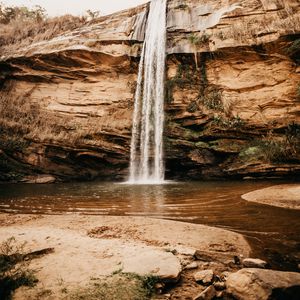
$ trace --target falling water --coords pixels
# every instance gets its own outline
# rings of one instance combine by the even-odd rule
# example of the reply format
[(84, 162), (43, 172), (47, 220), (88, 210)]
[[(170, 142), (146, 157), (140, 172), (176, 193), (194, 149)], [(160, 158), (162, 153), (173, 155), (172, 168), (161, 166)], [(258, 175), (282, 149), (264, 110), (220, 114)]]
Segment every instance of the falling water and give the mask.
[(130, 165), (130, 172), (129, 183), (137, 183), (158, 184), (164, 181), (163, 142), (164, 106), (164, 86), (165, 66), (166, 44), (166, 4), (167, 0), (152, 0), (151, 2), (146, 31), (139, 67), (137, 86), (135, 97), (131, 146)]

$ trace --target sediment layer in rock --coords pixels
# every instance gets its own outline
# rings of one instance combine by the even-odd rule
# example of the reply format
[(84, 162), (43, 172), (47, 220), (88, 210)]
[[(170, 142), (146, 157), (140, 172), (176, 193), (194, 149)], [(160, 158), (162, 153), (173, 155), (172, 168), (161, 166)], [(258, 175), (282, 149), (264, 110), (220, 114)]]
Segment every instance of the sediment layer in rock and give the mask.
[[(164, 137), (167, 178), (233, 178), (299, 176), (300, 172), (299, 140), (300, 104), (297, 90), (300, 77), (297, 43), (300, 32), (299, 7), (298, 0), (280, 2), (251, 0), (238, 5), (228, 6), (227, 1), (208, 1), (204, 4), (191, 0), (182, 5), (181, 1), (171, 0), (168, 4), (168, 49), (165, 109), (167, 114)], [(0, 71), (0, 110), (1, 114), (0, 155), (0, 179), (6, 181), (26, 180), (27, 176), (41, 174), (54, 176), (59, 180), (103, 178), (116, 180), (127, 179), (133, 104), (138, 65), (147, 17), (148, 5), (143, 5), (137, 8), (100, 18), (73, 31), (65, 32), (50, 40), (42, 40), (38, 36), (18, 44), (1, 46)]]

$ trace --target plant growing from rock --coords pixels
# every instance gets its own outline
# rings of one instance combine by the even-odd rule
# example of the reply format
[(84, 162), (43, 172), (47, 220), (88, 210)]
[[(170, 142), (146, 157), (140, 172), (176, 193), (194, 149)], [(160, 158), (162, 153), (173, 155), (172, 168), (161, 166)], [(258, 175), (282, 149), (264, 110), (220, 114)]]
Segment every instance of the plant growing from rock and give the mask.
[(174, 8), (180, 10), (185, 10), (189, 8), (190, 7), (186, 4), (181, 4), (177, 6)]
[(297, 40), (293, 41), (287, 49), (287, 53), (291, 55), (293, 55), (300, 51), (300, 39), (295, 39)]
[(271, 131), (265, 136), (261, 139), (254, 140), (248, 148), (241, 152), (240, 157), (247, 159), (251, 158), (261, 158), (265, 160), (273, 163), (298, 162), (300, 161), (300, 124), (292, 123), (287, 125), (284, 136), (282, 137), (274, 135), (272, 131)]
[(191, 84), (193, 80), (193, 73), (190, 69), (190, 66), (183, 63), (179, 63), (177, 66), (176, 75), (172, 78), (166, 81), (166, 94), (165, 96), (168, 103), (171, 103), (173, 100), (173, 91), (175, 87), (176, 86), (183, 87), (187, 84)]
[(235, 129), (239, 129), (243, 127), (245, 125), (245, 121), (241, 119), (238, 115), (231, 118), (226, 118), (220, 115), (215, 115), (212, 121), (212, 124), (225, 128)]
[(100, 15), (100, 11), (93, 11), (89, 9), (90, 10), (86, 10), (86, 13), (88, 17), (88, 20), (93, 20), (99, 17)]
[(199, 47), (202, 47), (208, 44), (210, 37), (211, 36), (206, 33), (203, 33), (199, 36), (198, 36), (194, 34), (189, 35), (188, 38), (189, 41), (192, 45), (194, 49), (194, 54), (196, 66), (197, 69), (198, 67), (198, 58), (197, 51)]
[(222, 101), (222, 94), (220, 89), (214, 86), (209, 86), (211, 87), (207, 88), (202, 97), (200, 97), (200, 99), (207, 108), (220, 111), (223, 111), (224, 109)]

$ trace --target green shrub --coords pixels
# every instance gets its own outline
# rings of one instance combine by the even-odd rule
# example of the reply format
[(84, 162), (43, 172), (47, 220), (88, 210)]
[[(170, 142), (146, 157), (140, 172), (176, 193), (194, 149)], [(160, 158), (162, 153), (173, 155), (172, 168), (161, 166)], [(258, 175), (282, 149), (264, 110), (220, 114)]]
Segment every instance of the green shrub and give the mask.
[(210, 38), (210, 35), (206, 33), (203, 33), (199, 36), (198, 36), (194, 34), (190, 34), (188, 37), (188, 39), (190, 42), (192, 44), (199, 47), (204, 45), (208, 43)]
[(281, 163), (299, 161), (300, 159), (300, 125), (298, 124), (292, 123), (287, 126), (287, 128), (283, 137), (275, 137), (271, 132), (267, 136), (262, 139), (253, 141), (251, 144), (251, 146), (240, 153), (240, 157), (247, 159), (252, 157), (261, 158), (267, 161), (275, 163)]
[(32, 20), (38, 22), (43, 21), (46, 17), (46, 10), (40, 6), (38, 6), (38, 5), (31, 9), (24, 6), (4, 6), (4, 5), (0, 3), (0, 23), (3, 24), (8, 24), (13, 21), (18, 19), (25, 20)]
[(300, 51), (300, 39), (296, 39), (296, 40), (292, 42), (292, 44), (288, 47), (287, 52), (289, 55), (293, 55)]
[(146, 300), (151, 298), (155, 291), (155, 286), (159, 281), (158, 277), (150, 275), (143, 276), (133, 273), (122, 273), (118, 272), (107, 277), (99, 278), (94, 278), (89, 286), (85, 288), (76, 290), (70, 295), (70, 299), (75, 300), (99, 300), (97, 299), (106, 300)]
[(224, 117), (219, 115), (215, 115), (212, 121), (213, 124), (224, 128), (240, 129), (241, 128), (245, 125), (245, 121), (242, 120), (238, 115), (233, 117), (234, 118), (224, 118)]
[(198, 101), (192, 101), (187, 107), (187, 111), (191, 113), (192, 113), (196, 112), (199, 108), (197, 102)]
[(203, 101), (203, 103), (207, 108), (220, 111), (223, 111), (224, 109), (222, 101), (222, 95), (221, 90), (213, 86), (211, 86), (204, 91), (204, 95), (199, 99)]
[(193, 75), (189, 65), (187, 64), (182, 64), (182, 63), (177, 65), (176, 75), (172, 78), (166, 81), (165, 98), (166, 96), (167, 103), (172, 103), (173, 99), (173, 91), (176, 86), (181, 87), (183, 87), (188, 84), (191, 84), (193, 80)]

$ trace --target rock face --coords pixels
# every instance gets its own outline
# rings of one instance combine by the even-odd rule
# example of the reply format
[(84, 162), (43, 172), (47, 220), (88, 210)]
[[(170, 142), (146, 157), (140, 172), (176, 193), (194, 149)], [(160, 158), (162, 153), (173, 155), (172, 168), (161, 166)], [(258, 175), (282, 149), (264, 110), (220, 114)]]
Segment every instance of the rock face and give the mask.
[(300, 288), (300, 274), (296, 273), (267, 270), (257, 269), (243, 269), (230, 275), (226, 281), (227, 293), (237, 299), (253, 300), (282, 299), (298, 299)]
[[(239, 5), (228, 5), (228, 1), (169, 0), (167, 20), (168, 44), (166, 91), (165, 108), (167, 115), (165, 127), (165, 152), (167, 177), (202, 178), (290, 176), (300, 175), (300, 121), (299, 82), (300, 78), (299, 57), (299, 40), (300, 28), (299, 5), (297, 0), (280, 1), (258, 0), (245, 1)], [(72, 31), (64, 32), (50, 40), (37, 36), (23, 40), (23, 43), (0, 45), (0, 180), (20, 180), (26, 175), (49, 174), (59, 179), (126, 179), (129, 160), (132, 116), (135, 87), (139, 59), (147, 18), (148, 4), (98, 19)]]

